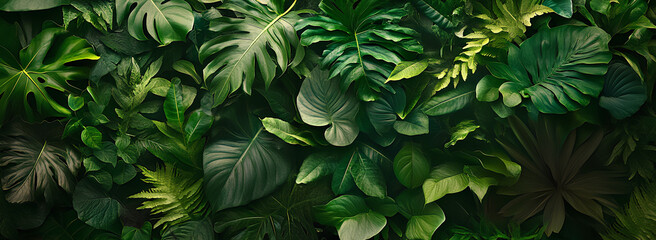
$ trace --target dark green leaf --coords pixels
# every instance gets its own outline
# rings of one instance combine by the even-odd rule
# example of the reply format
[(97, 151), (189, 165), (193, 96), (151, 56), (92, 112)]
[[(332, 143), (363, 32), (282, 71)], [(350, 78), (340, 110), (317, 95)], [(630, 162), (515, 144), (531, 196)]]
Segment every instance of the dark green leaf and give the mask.
[(119, 214), (122, 207), (118, 201), (108, 196), (105, 192), (101, 191), (99, 186), (87, 179), (86, 179), (79, 182), (73, 194), (73, 207), (78, 214), (78, 218), (93, 227), (108, 230), (115, 230), (120, 226), (119, 219)]
[(647, 99), (646, 90), (639, 77), (631, 67), (623, 64), (616, 63), (611, 65), (606, 73), (604, 85), (599, 101), (599, 105), (609, 111), (614, 118), (621, 119), (628, 117), (636, 113)]
[(398, 180), (405, 186), (409, 188), (415, 188), (421, 186), (424, 181), (428, 176), (430, 171), (430, 163), (416, 143), (408, 142), (403, 147), (397, 154), (394, 160), (394, 172)]

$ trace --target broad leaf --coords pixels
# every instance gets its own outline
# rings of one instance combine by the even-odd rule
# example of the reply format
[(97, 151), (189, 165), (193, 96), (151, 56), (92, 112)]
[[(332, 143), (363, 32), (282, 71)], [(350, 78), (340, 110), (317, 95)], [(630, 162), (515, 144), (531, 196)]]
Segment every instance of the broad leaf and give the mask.
[(240, 124), (241, 132), (233, 132), (228, 136), (218, 139), (206, 146), (203, 156), (203, 168), (205, 175), (205, 187), (208, 200), (216, 211), (231, 207), (240, 206), (269, 194), (286, 179), (291, 169), (291, 164), (283, 149), (283, 143), (276, 137), (266, 132), (258, 120), (250, 120)]
[(550, 8), (559, 15), (566, 18), (571, 18), (573, 13), (573, 4), (572, 0), (545, 0), (542, 4)]
[(122, 207), (118, 201), (108, 195), (100, 189), (98, 185), (92, 182), (88, 179), (85, 179), (79, 182), (73, 194), (73, 207), (78, 214), (78, 218), (93, 227), (101, 229), (110, 230), (116, 229), (120, 226), (119, 219), (119, 215)]
[(617, 64), (611, 64), (605, 77), (604, 87), (599, 100), (599, 105), (609, 111), (614, 118), (621, 119), (628, 117), (636, 113), (647, 99), (646, 90), (639, 77), (631, 67), (623, 64), (615, 63)]
[(15, 39), (16, 43), (9, 45), (4, 45), (0, 54), (0, 113), (0, 123), (5, 120), (4, 118), (13, 114), (18, 114), (31, 121), (46, 117), (64, 117), (70, 115), (70, 111), (49, 94), (54, 91), (67, 92), (75, 90), (69, 82), (87, 79), (88, 67), (70, 65), (70, 63), (82, 60), (95, 60), (99, 58), (85, 40), (69, 34), (61, 28), (46, 28), (32, 39), (28, 47), (21, 49), (13, 49), (18, 46), (17, 41), (17, 36), (12, 35), (17, 32), (0, 23), (0, 31), (10, 35), (9, 39)]
[(313, 132), (306, 130), (301, 130), (293, 126), (289, 123), (279, 119), (275, 118), (265, 118), (261, 120), (261, 121), (265, 129), (270, 133), (275, 135), (284, 141), (290, 144), (294, 144), (304, 146), (315, 146), (319, 145), (318, 141), (315, 138)]
[(411, 112), (404, 120), (398, 120), (394, 123), (393, 127), (398, 133), (410, 136), (420, 135), (429, 133), (429, 119), (427, 115), (420, 111), (416, 110)]
[(336, 226), (340, 239), (354, 239), (352, 240), (368, 239), (378, 234), (387, 224), (387, 220), (384, 215), (373, 211), (368, 207), (363, 199), (357, 196), (351, 195), (344, 195), (334, 199), (325, 205), (316, 207), (315, 212), (315, 219), (322, 224)]
[(141, 228), (138, 228), (130, 226), (124, 226), (121, 235), (121, 239), (124, 240), (150, 240), (151, 238), (151, 234), (153, 226), (150, 222), (146, 221), (142, 226)]
[(356, 161), (354, 163), (351, 167), (351, 173), (353, 177), (355, 184), (366, 194), (374, 197), (383, 198), (387, 195), (387, 191), (385, 182), (384, 177), (378, 163), (374, 161), (377, 159), (371, 159), (366, 153), (358, 152), (354, 160)]
[(355, 120), (359, 107), (357, 99), (348, 92), (342, 92), (337, 85), (338, 84), (335, 80), (328, 77), (328, 73), (317, 68), (315, 68), (309, 77), (304, 80), (297, 98), (297, 104), (301, 118), (306, 123), (313, 126), (322, 126), (331, 125), (325, 132), (325, 138), (331, 144), (337, 146), (345, 146), (351, 144), (358, 135), (359, 129)]
[(394, 172), (398, 180), (405, 186), (409, 188), (415, 188), (421, 186), (424, 181), (428, 176), (430, 172), (430, 163), (423, 153), (418, 144), (410, 142), (407, 142), (397, 154), (394, 160)]
[(424, 60), (410, 61), (403, 61), (397, 64), (386, 81), (387, 82), (392, 81), (396, 81), (411, 78), (417, 76), (423, 72), (428, 66), (428, 59), (422, 59)]
[(32, 202), (41, 202), (45, 197), (45, 202), (51, 204), (57, 200), (62, 190), (67, 193), (72, 192), (75, 187), (77, 170), (81, 167), (81, 163), (76, 152), (66, 144), (60, 140), (61, 127), (56, 124), (30, 125), (15, 124), (8, 125), (3, 130), (0, 136), (0, 173), (2, 188), (5, 193), (5, 199), (9, 202), (15, 203)]
[(400, 211), (408, 220), (405, 234), (408, 239), (431, 239), (433, 234), (446, 219), (445, 215), (441, 208), (435, 203), (424, 204), (424, 200), (421, 191), (410, 190), (406, 190), (399, 195), (396, 200), (399, 206)]
[[(509, 107), (513, 107), (522, 102), (522, 98), (530, 98), (530, 103), (542, 113), (564, 113), (577, 110), (589, 104), (590, 100), (598, 96), (603, 86), (603, 76), (606, 72), (611, 55), (608, 49), (609, 35), (599, 28), (565, 25), (550, 29), (544, 29), (522, 43), (519, 48), (511, 46), (508, 55), (508, 65), (500, 63), (489, 64), (488, 68), (494, 77), (505, 80), (499, 87), (504, 103)], [(479, 92), (489, 92), (491, 87), (495, 89), (496, 85), (481, 81)], [(489, 101), (494, 98), (490, 95)]]
[(435, 116), (448, 114), (462, 109), (466, 107), (470, 103), (474, 101), (475, 95), (475, 91), (466, 85), (462, 85), (459, 87), (448, 91), (440, 92), (434, 96), (429, 100), (422, 105), (420, 109), (425, 113), (430, 116)]
[(3, 0), (0, 4), (0, 10), (9, 12), (14, 11), (31, 11), (49, 9), (68, 4), (70, 3), (70, 0), (35, 0), (31, 1), (17, 0)]
[(462, 165), (454, 163), (447, 163), (434, 167), (429, 176), (425, 181), (422, 187), (424, 194), (426, 203), (430, 203), (439, 199), (448, 194), (460, 192), (467, 188), (469, 181), (468, 176), (463, 171)]
[(403, 56), (424, 52), (423, 48), (412, 36), (416, 34), (414, 30), (396, 25), (407, 13), (404, 8), (384, 8), (385, 4), (391, 4), (386, 1), (370, 0), (355, 1), (351, 0), (324, 0), (318, 6), (326, 16), (316, 16), (304, 19), (297, 23), (296, 28), (305, 29), (301, 36), (302, 44), (306, 46), (320, 42), (328, 42), (327, 48), (323, 52), (322, 66), (330, 67), (330, 78), (340, 76), (341, 81), (340, 87), (345, 90), (355, 81), (358, 98), (365, 101), (374, 101), (382, 88), (394, 93), (390, 86), (385, 84), (392, 71), (393, 67), (401, 61)]
[(244, 18), (221, 17), (211, 21), (210, 30), (219, 33), (219, 36), (204, 43), (199, 49), (199, 56), (201, 63), (211, 59), (204, 68), (203, 73), (210, 90), (214, 95), (214, 106), (221, 104), (229, 94), (242, 87), (247, 94), (251, 94), (256, 74), (263, 80), (266, 89), (275, 78), (278, 67), (284, 72), (293, 61), (300, 61), (304, 55), (304, 49), (300, 47), (299, 40), (292, 24), (298, 20), (297, 13), (289, 11), (294, 7), (296, 1), (287, 9), (282, 8), (282, 4), (275, 4), (268, 1), (264, 2), (243, 0), (233, 0), (223, 4), (218, 8), (233, 11)]
[(208, 221), (204, 219), (199, 220), (191, 221), (186, 221), (172, 226), (166, 229), (162, 234), (162, 240), (201, 240), (199, 239), (208, 240), (213, 240), (215, 234), (212, 228), (212, 224)]
[(318, 152), (311, 154), (303, 161), (296, 179), (296, 184), (301, 184), (313, 182), (323, 176), (333, 174), (337, 166), (338, 162), (338, 154), (335, 154), (335, 152)]
[(183, 0), (116, 0), (116, 19), (120, 26), (127, 17), (127, 25), (130, 35), (139, 40), (144, 41), (148, 39), (144, 31), (146, 28), (149, 35), (162, 45), (167, 45), (175, 41), (184, 41), (188, 32), (192, 29), (194, 21), (193, 11), (187, 2)]

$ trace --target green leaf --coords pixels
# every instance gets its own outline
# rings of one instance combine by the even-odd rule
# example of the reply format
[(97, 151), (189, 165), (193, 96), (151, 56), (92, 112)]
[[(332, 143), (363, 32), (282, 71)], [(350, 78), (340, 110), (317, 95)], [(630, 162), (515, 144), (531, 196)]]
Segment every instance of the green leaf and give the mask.
[(303, 161), (296, 179), (296, 184), (303, 184), (312, 182), (324, 176), (329, 175), (334, 173), (339, 161), (338, 159), (339, 155), (334, 152), (316, 152), (311, 154)]
[(421, 191), (406, 190), (399, 195), (396, 200), (399, 206), (401, 212), (408, 220), (405, 234), (408, 239), (431, 239), (435, 232), (441, 225), (446, 220), (445, 215), (441, 208), (435, 203), (424, 204), (424, 200)]
[(100, 161), (111, 164), (112, 166), (116, 166), (118, 158), (117, 152), (117, 148), (113, 143), (106, 141), (102, 142), (101, 146), (99, 149), (95, 149), (93, 152), (94, 156), (96, 156)]
[(240, 125), (243, 133), (234, 133), (229, 137), (220, 138), (206, 146), (203, 156), (203, 166), (206, 190), (208, 199), (215, 211), (242, 205), (271, 193), (274, 189), (284, 182), (291, 169), (291, 163), (282, 148), (283, 144), (278, 138), (266, 132), (259, 121), (250, 119)]
[(430, 163), (423, 153), (419, 145), (408, 141), (397, 154), (394, 160), (394, 172), (398, 180), (405, 186), (409, 188), (415, 188), (421, 186), (424, 181), (428, 176), (430, 172)]
[(135, 198), (146, 199), (138, 209), (149, 209), (152, 215), (162, 214), (163, 216), (154, 225), (155, 228), (163, 225), (165, 229), (169, 228), (174, 225), (203, 216), (207, 209), (207, 205), (203, 196), (202, 187), (203, 180), (199, 177), (180, 171), (175, 168), (168, 166), (152, 171), (140, 166), (144, 177), (143, 181), (152, 185), (154, 187), (128, 197)]
[(454, 30), (458, 25), (444, 16), (450, 13), (442, 13), (437, 9), (429, 4), (426, 0), (411, 0), (411, 2), (415, 7), (421, 13), (429, 19), (436, 25), (441, 29), (449, 32)]
[(355, 119), (358, 112), (358, 102), (355, 97), (341, 91), (337, 85), (337, 82), (330, 79), (327, 72), (315, 68), (311, 73), (311, 75), (303, 81), (297, 100), (297, 105), (302, 121), (312, 126), (322, 126), (331, 125), (324, 133), (326, 140), (331, 144), (337, 146), (345, 146), (351, 144), (358, 135), (359, 129)]
[(467, 188), (469, 181), (468, 176), (463, 173), (463, 166), (455, 163), (447, 163), (436, 166), (431, 172), (428, 179), (426, 179), (422, 187), (425, 197), (425, 203), (430, 203), (439, 199), (448, 194), (460, 192)]
[(184, 133), (185, 113), (187, 109), (191, 104), (196, 94), (195, 89), (190, 91), (185, 92), (180, 82), (180, 79), (176, 78), (171, 81), (171, 86), (167, 93), (166, 98), (163, 105), (165, 115), (167, 120), (167, 124), (175, 130), (180, 133)]
[(121, 161), (122, 162), (118, 162), (118, 163), (114, 169), (110, 170), (114, 183), (121, 185), (126, 183), (133, 179), (136, 175), (136, 171), (133, 165), (124, 163)]
[(542, 4), (550, 8), (559, 15), (566, 18), (571, 18), (573, 14), (573, 5), (572, 0), (545, 0)]
[(429, 134), (429, 119), (427, 115), (420, 111), (413, 111), (403, 120), (399, 120), (395, 121), (393, 127), (398, 133), (403, 134), (409, 136), (413, 136), (425, 134)]
[(351, 173), (353, 177), (355, 183), (366, 195), (380, 198), (384, 198), (387, 194), (386, 184), (381, 170), (377, 163), (366, 154), (358, 152), (354, 160), (355, 161), (351, 168)]
[(172, 66), (172, 68), (178, 72), (185, 74), (191, 77), (197, 84), (201, 84), (203, 83), (203, 79), (198, 74), (193, 64), (193, 63), (190, 62), (186, 60), (177, 60)]
[(376, 99), (382, 88), (394, 93), (390, 85), (386, 85), (387, 77), (391, 75), (393, 67), (401, 61), (403, 56), (410, 56), (414, 54), (423, 52), (423, 47), (414, 39), (415, 31), (395, 24), (408, 14), (405, 9), (385, 7), (386, 2), (374, 0), (353, 1), (331, 0), (324, 0), (318, 6), (326, 16), (314, 16), (300, 20), (295, 27), (299, 29), (305, 29), (300, 37), (303, 45), (308, 46), (320, 42), (327, 42), (328, 44), (322, 55), (321, 66), (330, 67), (330, 79), (339, 76), (341, 89), (348, 89), (352, 82), (355, 86), (359, 100), (372, 101)]
[(76, 212), (72, 210), (64, 212), (53, 211), (44, 222), (36, 231), (41, 237), (45, 238), (63, 240), (77, 240), (81, 239), (98, 240), (116, 239), (116, 237), (111, 233), (96, 229), (79, 220)]
[(639, 77), (632, 68), (627, 65), (616, 63), (615, 64), (611, 64), (605, 77), (604, 88), (599, 99), (599, 105), (609, 111), (614, 118), (619, 119), (623, 119), (629, 117), (637, 112), (647, 99), (646, 90)]
[(116, 0), (116, 22), (120, 25), (124, 22), (127, 16), (127, 27), (130, 35), (139, 40), (144, 41), (148, 39), (143, 30), (147, 29), (149, 35), (162, 45), (167, 45), (175, 41), (184, 41), (188, 32), (192, 29), (194, 22), (194, 18), (192, 10), (188, 3), (183, 0), (171, 0), (167, 1), (161, 0)]
[(476, 125), (474, 120), (468, 120), (458, 123), (455, 127), (451, 128), (451, 140), (444, 145), (445, 148), (449, 148), (450, 146), (454, 146), (457, 142), (463, 140), (472, 132), (481, 127), (478, 125)]
[(496, 78), (492, 75), (489, 75), (482, 78), (479, 82), (476, 87), (476, 97), (478, 101), (489, 102), (496, 101), (499, 97), (499, 87), (505, 82), (501, 79)]
[(430, 116), (436, 116), (448, 114), (462, 109), (466, 107), (470, 103), (474, 101), (475, 95), (475, 91), (465, 85), (463, 85), (455, 89), (439, 93), (423, 104), (420, 109), (425, 113)]
[[(608, 50), (609, 35), (600, 28), (566, 25), (548, 29), (544, 29), (522, 43), (519, 48), (511, 46), (508, 52), (508, 65), (497, 63), (488, 68), (494, 76), (506, 81), (499, 88), (506, 106), (513, 107), (522, 102), (522, 98), (530, 98), (531, 103), (542, 113), (556, 113), (561, 114), (579, 109), (589, 104), (590, 100), (598, 96), (603, 86), (603, 76), (607, 69), (607, 65), (611, 58), (611, 54)], [(489, 84), (486, 80), (478, 84)], [(482, 85), (482, 89), (490, 89)]]
[(212, 224), (206, 220), (198, 220), (194, 221), (186, 221), (172, 226), (166, 229), (162, 234), (162, 240), (201, 240), (199, 239), (208, 240), (213, 240), (215, 234), (212, 228)]
[(290, 144), (305, 146), (318, 146), (319, 144), (315, 139), (314, 134), (310, 131), (305, 130), (305, 131), (299, 129), (295, 127), (289, 123), (279, 119), (275, 118), (265, 118), (261, 120), (262, 124), (266, 130), (270, 133), (275, 135), (284, 141)]
[(186, 144), (190, 143), (199, 139), (210, 129), (213, 123), (214, 119), (213, 117), (202, 110), (197, 110), (192, 112), (187, 121), (184, 128), (184, 136)]
[[(46, 28), (32, 39), (26, 48), (18, 49), (18, 44), (13, 46), (3, 42), (4, 51), (0, 55), (0, 96), (0, 123), (3, 122), (5, 117), (17, 114), (31, 121), (39, 120), (44, 117), (66, 117), (70, 115), (70, 110), (63, 106), (49, 93), (77, 91), (73, 82), (87, 79), (88, 68), (83, 66), (75, 66), (71, 63), (83, 60), (96, 60), (100, 58), (94, 54), (92, 49), (84, 39), (71, 35), (60, 28)], [(5, 24), (0, 24), (0, 31), (5, 33), (9, 39), (18, 39), (17, 31), (7, 28)], [(28, 96), (33, 99), (35, 101), (28, 101)]]
[(392, 81), (396, 81), (411, 78), (417, 76), (423, 72), (428, 66), (428, 59), (421, 59), (423, 60), (411, 61), (403, 61), (397, 64), (386, 81), (386, 83)]
[(48, 9), (53, 8), (60, 6), (69, 4), (71, 0), (36, 0), (32, 1), (16, 0), (5, 0), (0, 3), (0, 10), (9, 12), (16, 11), (31, 11)]
[(85, 179), (79, 182), (73, 194), (73, 207), (78, 214), (78, 218), (93, 227), (108, 230), (114, 230), (120, 226), (119, 219), (119, 214), (122, 208), (119, 202), (106, 194), (105, 192), (101, 191), (99, 186), (87, 179)]
[(102, 170), (98, 170), (100, 171), (95, 171), (87, 174), (87, 177), (91, 180), (92, 180), (100, 186), (103, 191), (108, 191), (112, 188), (113, 184), (112, 177), (110, 173), (106, 171)]
[(122, 230), (121, 239), (124, 240), (150, 240), (151, 238), (151, 234), (153, 226), (150, 222), (146, 221), (142, 226), (140, 229), (135, 227), (129, 226), (124, 226)]
[(387, 220), (384, 215), (370, 210), (363, 199), (357, 196), (351, 195), (344, 195), (334, 199), (325, 205), (316, 207), (315, 212), (315, 219), (320, 223), (326, 225), (331, 225), (337, 228), (340, 239), (354, 239), (352, 240), (368, 239), (378, 234), (387, 224)]
[(81, 138), (84, 144), (94, 149), (100, 149), (101, 147), (102, 137), (102, 133), (96, 128), (92, 126), (88, 126), (90, 127), (85, 127), (81, 134)]
[(61, 141), (61, 128), (58, 124), (26, 125), (17, 122), (6, 126), (7, 127), (0, 136), (0, 173), (2, 189), (5, 193), (4, 198), (10, 203), (41, 202), (52, 204), (62, 195), (62, 190), (66, 193), (72, 192), (75, 187), (77, 171), (81, 165), (78, 155), (69, 145)]
[(68, 105), (71, 110), (76, 111), (80, 110), (84, 105), (84, 98), (80, 96), (74, 96), (70, 94), (68, 96)]
[(269, 86), (275, 77), (278, 67), (284, 72), (290, 64), (298, 58), (303, 58), (304, 54), (292, 23), (297, 21), (299, 17), (296, 12), (290, 12), (296, 2), (295, 0), (288, 9), (283, 8), (282, 4), (263, 4), (263, 2), (243, 0), (235, 0), (222, 4), (219, 8), (225, 10), (230, 10), (245, 18), (221, 17), (210, 21), (210, 30), (218, 33), (219, 36), (206, 42), (198, 49), (201, 63), (211, 58), (203, 70), (203, 75), (208, 83), (210, 91), (214, 94), (214, 106), (221, 104), (229, 94), (242, 87), (245, 93), (251, 94), (252, 88), (256, 75), (263, 80), (265, 88)]

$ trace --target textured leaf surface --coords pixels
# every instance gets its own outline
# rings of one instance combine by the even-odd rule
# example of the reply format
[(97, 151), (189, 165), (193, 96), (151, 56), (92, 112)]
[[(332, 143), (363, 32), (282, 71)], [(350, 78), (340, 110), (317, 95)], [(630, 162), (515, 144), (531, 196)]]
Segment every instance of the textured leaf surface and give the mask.
[(183, 0), (116, 0), (116, 13), (117, 21), (120, 25), (127, 17), (127, 24), (130, 35), (139, 40), (143, 41), (148, 39), (144, 31), (146, 28), (149, 35), (162, 45), (167, 45), (175, 41), (184, 41), (188, 32), (192, 29), (194, 21), (192, 10), (188, 3)]
[(647, 99), (646, 90), (641, 81), (640, 78), (630, 66), (617, 63), (610, 65), (605, 77), (604, 87), (599, 100), (599, 105), (609, 111), (614, 118), (621, 119), (628, 117), (636, 113)]

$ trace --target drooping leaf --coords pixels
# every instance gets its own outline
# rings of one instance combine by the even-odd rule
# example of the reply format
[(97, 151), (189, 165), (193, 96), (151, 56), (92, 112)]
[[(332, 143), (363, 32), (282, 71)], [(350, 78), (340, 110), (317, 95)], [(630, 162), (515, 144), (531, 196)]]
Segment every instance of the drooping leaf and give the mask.
[[(84, 39), (71, 35), (61, 28), (51, 27), (46, 28), (33, 38), (28, 46), (22, 49), (12, 49), (20, 45), (6, 45), (0, 55), (0, 113), (0, 122), (4, 121), (6, 116), (17, 114), (31, 121), (37, 120), (46, 117), (64, 117), (70, 115), (70, 110), (60, 104), (50, 93), (54, 91), (61, 92), (70, 92), (76, 90), (69, 82), (82, 80), (87, 78), (88, 68), (81, 66), (72, 66), (68, 64), (83, 60), (96, 60), (100, 58), (94, 54), (92, 49)], [(0, 24), (0, 31), (9, 34), (9, 38), (17, 42), (18, 36), (14, 36), (15, 30), (8, 28), (4, 24)], [(27, 101), (31, 98), (35, 101)]]
[(465, 139), (470, 133), (475, 131), (476, 129), (480, 128), (480, 126), (475, 124), (474, 120), (467, 120), (459, 123), (451, 129), (451, 137), (450, 141), (445, 144), (444, 147), (447, 148), (451, 146), (454, 146), (457, 142)]
[(297, 13), (291, 11), (297, 1), (294, 1), (288, 9), (282, 7), (284, 0), (276, 3), (241, 0), (234, 0), (223, 4), (218, 8), (232, 11), (247, 17), (243, 18), (222, 17), (212, 20), (210, 24), (210, 31), (218, 32), (220, 36), (206, 42), (199, 48), (199, 56), (201, 63), (211, 59), (206, 65), (203, 71), (204, 76), (214, 97), (214, 106), (221, 104), (229, 94), (242, 87), (247, 94), (251, 94), (256, 74), (263, 80), (266, 89), (275, 78), (278, 67), (284, 72), (293, 61), (298, 61), (303, 58), (304, 50), (300, 45), (293, 24), (298, 18)]
[(415, 188), (421, 186), (424, 181), (428, 176), (430, 172), (430, 163), (423, 153), (418, 144), (410, 142), (407, 142), (397, 154), (394, 160), (394, 172), (398, 180), (405, 186), (409, 188)]
[(571, 0), (545, 0), (542, 4), (550, 8), (559, 15), (566, 18), (571, 18), (573, 14), (573, 1)]
[(403, 61), (397, 64), (385, 82), (396, 81), (411, 78), (417, 76), (423, 72), (428, 66), (428, 62), (427, 58), (422, 60), (414, 61)]
[(599, 101), (599, 105), (609, 111), (614, 118), (621, 119), (629, 117), (638, 111), (647, 98), (646, 94), (646, 90), (639, 77), (631, 67), (623, 64), (615, 63), (617, 64), (611, 64), (605, 77), (604, 86)]
[(139, 40), (144, 41), (148, 39), (144, 31), (145, 28), (150, 36), (162, 45), (167, 45), (175, 41), (184, 41), (188, 32), (192, 29), (194, 21), (192, 10), (188, 3), (183, 0), (145, 0), (141, 1), (135, 0), (116, 0), (116, 18), (119, 25), (123, 23), (127, 16), (127, 27), (130, 35)]
[(449, 162), (451, 163), (442, 164), (437, 166), (432, 169), (429, 176), (422, 185), (426, 203), (430, 203), (439, 199), (448, 194), (460, 192), (467, 188), (469, 183), (469, 179), (467, 175), (463, 173), (462, 165)]
[(333, 145), (338, 146), (345, 146), (351, 144), (358, 135), (359, 129), (355, 120), (359, 107), (357, 99), (353, 96), (340, 90), (335, 80), (328, 77), (328, 72), (315, 68), (309, 77), (304, 80), (297, 98), (297, 104), (301, 118), (306, 123), (313, 126), (323, 126), (330, 125), (324, 134), (327, 141)]
[(394, 65), (402, 61), (402, 56), (423, 52), (423, 48), (414, 38), (416, 31), (394, 24), (407, 14), (404, 8), (386, 8), (387, 1), (367, 0), (360, 1), (346, 0), (324, 0), (318, 6), (326, 16), (315, 16), (303, 19), (297, 23), (296, 27), (304, 30), (301, 36), (301, 43), (306, 46), (320, 42), (328, 42), (327, 48), (323, 52), (321, 64), (326, 67), (330, 67), (330, 78), (340, 76), (341, 81), (339, 85), (342, 89), (347, 89), (354, 81), (358, 98), (365, 101), (372, 101), (376, 99), (381, 88), (393, 92), (392, 88), (385, 84), (392, 71)]
[(9, 202), (15, 203), (36, 202), (54, 203), (63, 191), (69, 193), (73, 191), (76, 182), (75, 177), (81, 164), (78, 154), (60, 138), (62, 128), (55, 123), (39, 125), (24, 125), (17, 122), (6, 126), (0, 133), (0, 173), (2, 188), (5, 193), (5, 199)]
[(278, 138), (266, 132), (258, 120), (250, 119), (239, 125), (242, 130), (241, 132), (232, 132), (231, 136), (218, 139), (206, 146), (203, 156), (203, 168), (205, 175), (205, 187), (208, 199), (215, 211), (231, 207), (240, 206), (269, 194), (286, 179), (291, 169), (291, 163), (282, 149), (284, 145)]
[(273, 118), (265, 118), (261, 120), (262, 124), (266, 130), (270, 133), (275, 135), (284, 141), (290, 144), (295, 144), (303, 146), (318, 146), (319, 144), (314, 135), (311, 131), (299, 129), (293, 126), (289, 123), (279, 119)]

